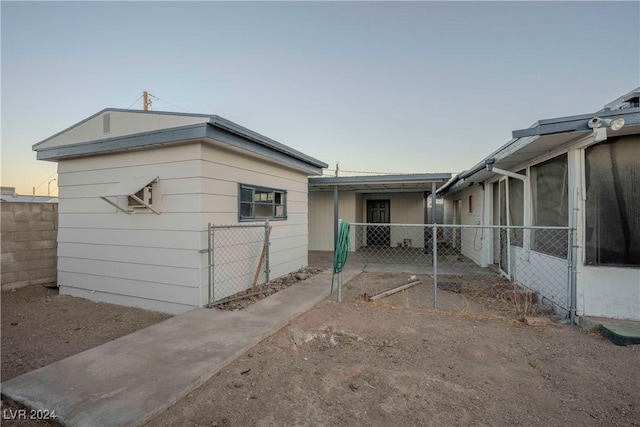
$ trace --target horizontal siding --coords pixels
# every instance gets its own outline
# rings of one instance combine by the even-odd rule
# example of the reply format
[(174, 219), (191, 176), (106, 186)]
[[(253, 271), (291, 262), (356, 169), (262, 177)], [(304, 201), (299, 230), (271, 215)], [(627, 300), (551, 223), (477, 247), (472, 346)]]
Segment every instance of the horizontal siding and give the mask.
[[(224, 180), (237, 183), (252, 185), (270, 187), (290, 191), (306, 192), (308, 187), (307, 177), (301, 174), (298, 176), (294, 174), (289, 174), (285, 176), (263, 173), (259, 166), (255, 169), (242, 168), (216, 163), (208, 162), (204, 161), (202, 165), (202, 172), (203, 176), (213, 179)], [(305, 180), (300, 180), (301, 176)]]
[(197, 304), (198, 287), (183, 287), (159, 284), (148, 282), (82, 273), (70, 272), (60, 270), (58, 276), (58, 281), (61, 286), (68, 286), (89, 291), (103, 292), (112, 294), (142, 298), (154, 299), (159, 301), (172, 302), (180, 304), (193, 305)]
[(57, 253), (59, 257), (80, 259), (110, 261), (114, 262), (142, 264), (152, 268), (156, 266), (177, 267), (196, 269), (200, 268), (201, 258), (200, 254), (193, 250), (164, 249), (160, 248), (143, 248), (128, 246), (98, 245), (87, 243), (66, 243), (59, 246)]
[(237, 219), (238, 205), (238, 198), (237, 193), (233, 195), (223, 195), (201, 194), (201, 202), (204, 209), (208, 211), (213, 209), (217, 213), (225, 213), (234, 214)]
[(288, 254), (289, 256), (281, 262), (277, 264), (271, 265), (270, 263), (271, 272), (270, 279), (274, 279), (290, 273), (308, 265), (308, 259), (306, 251), (299, 251), (295, 253)]
[[(285, 221), (272, 221), (270, 260), (272, 275), (280, 276), (303, 266), (307, 263), (308, 225), (307, 178), (304, 173), (221, 149), (195, 144), (181, 149), (171, 148), (109, 156), (86, 163), (75, 161), (60, 168), (60, 271), (68, 283), (62, 285), (81, 293), (87, 291), (105, 298), (153, 305), (153, 299), (160, 305), (197, 306), (205, 303), (208, 290), (207, 256), (196, 252), (207, 247), (207, 223), (234, 224), (238, 223), (238, 182), (286, 190), (288, 217)], [(154, 187), (154, 206), (162, 212), (159, 216), (145, 211), (126, 216), (98, 197), (114, 184), (138, 175), (159, 176), (160, 180)], [(256, 267), (247, 265), (245, 269), (252, 275)], [(218, 260), (224, 260), (224, 256), (218, 254)], [(83, 284), (81, 279), (87, 280), (90, 285)], [(264, 231), (258, 229), (259, 238)]]
[(179, 267), (172, 267), (161, 265), (140, 264), (127, 262), (114, 262), (110, 261), (63, 257), (58, 257), (58, 271), (101, 276), (117, 279), (128, 279), (143, 282), (150, 282), (159, 286), (164, 285), (169, 285), (180, 288), (197, 286), (199, 275), (198, 269)]
[[(93, 301), (122, 305), (163, 312), (175, 315), (182, 314), (197, 307), (195, 304), (182, 304), (143, 297), (138, 297), (116, 294), (100, 291), (93, 291), (80, 288), (76, 288), (72, 286), (60, 285), (60, 295), (68, 295), (76, 297), (83, 298)], [(101, 286), (97, 282), (95, 286)]]
[[(140, 165), (128, 168), (101, 169), (76, 172), (66, 172), (59, 168), (59, 181), (58, 186), (62, 192), (65, 186), (107, 184), (113, 184), (132, 177), (143, 176), (153, 176), (158, 175), (162, 179), (175, 179), (201, 177), (200, 164), (200, 160), (175, 161), (164, 163), (151, 163), (150, 159), (148, 164)], [(58, 162), (61, 165), (65, 162)]]
[(140, 230), (105, 229), (85, 228), (59, 228), (58, 233), (58, 243), (83, 243), (101, 245), (142, 247), (177, 249), (187, 249), (200, 250), (200, 236), (201, 232), (195, 231)]
[[(201, 177), (183, 178), (174, 178), (168, 179), (160, 174), (160, 181), (155, 186), (160, 194), (167, 195), (198, 194), (201, 188)], [(73, 199), (82, 198), (96, 198), (105, 193), (111, 187), (116, 184), (113, 182), (100, 183), (77, 185), (70, 185), (64, 186), (63, 193), (64, 197)]]
[(160, 215), (156, 215), (151, 213), (127, 215), (120, 212), (113, 212), (105, 213), (99, 212), (97, 213), (65, 213), (59, 214), (59, 228), (66, 228), (114, 229), (135, 230), (156, 230), (179, 231), (201, 231), (200, 220), (200, 213), (172, 213), (164, 212)]
[[(59, 199), (59, 213), (116, 213), (121, 216), (127, 215), (97, 196), (93, 197), (79, 198), (68, 198), (64, 197)], [(178, 194), (166, 195), (160, 194), (160, 199), (158, 202), (158, 191), (154, 195), (153, 206), (162, 213), (191, 213), (200, 211), (200, 194)], [(131, 216), (150, 213), (153, 213), (149, 211), (135, 213)], [(117, 197), (112, 200), (118, 202)]]
[(273, 223), (269, 223), (274, 226), (271, 233), (271, 240), (277, 240), (287, 238), (295, 236), (307, 236), (307, 224), (294, 224), (283, 226), (279, 226), (279, 223), (271, 222)]
[(270, 254), (277, 254), (285, 251), (291, 248), (297, 248), (307, 246), (307, 235), (299, 235), (285, 238), (274, 238), (270, 239), (271, 244), (270, 247)]

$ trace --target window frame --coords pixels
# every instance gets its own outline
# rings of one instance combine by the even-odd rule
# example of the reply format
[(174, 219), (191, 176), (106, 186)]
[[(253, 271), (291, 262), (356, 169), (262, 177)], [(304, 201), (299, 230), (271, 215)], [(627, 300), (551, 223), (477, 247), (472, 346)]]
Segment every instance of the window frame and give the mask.
[[(287, 190), (255, 185), (238, 183), (238, 222), (253, 222), (266, 220), (275, 221), (284, 221), (288, 219), (287, 200)], [(260, 215), (256, 215), (256, 206), (271, 206), (271, 215), (267, 216)], [(243, 200), (243, 190), (251, 190), (251, 201), (247, 201)], [(250, 206), (252, 215), (243, 215), (243, 206)], [(266, 195), (265, 200), (256, 200), (256, 191), (262, 195)], [(278, 216), (276, 211), (278, 206), (282, 206), (283, 213)], [(277, 203), (277, 195), (280, 195), (281, 203)]]

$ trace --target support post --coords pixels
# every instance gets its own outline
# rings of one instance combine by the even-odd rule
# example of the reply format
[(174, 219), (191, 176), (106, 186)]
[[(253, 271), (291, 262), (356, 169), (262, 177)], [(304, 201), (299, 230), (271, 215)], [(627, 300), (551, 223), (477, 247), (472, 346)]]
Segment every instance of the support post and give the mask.
[(434, 297), (434, 310), (437, 310), (437, 286), (438, 282), (437, 277), (437, 236), (436, 215), (436, 211), (437, 207), (436, 202), (436, 183), (432, 181), (432, 194), (431, 192), (432, 200), (431, 214), (432, 228), (432, 259), (433, 275)]
[(569, 309), (570, 323), (573, 325), (577, 324), (576, 314), (577, 310), (577, 228), (579, 208), (578, 206), (579, 192), (578, 186), (575, 190), (572, 195), (573, 214), (571, 227), (568, 231), (569, 235), (568, 237), (569, 251), (568, 255), (569, 265), (570, 300)]
[(270, 279), (270, 265), (269, 261), (270, 255), (270, 230), (269, 221), (267, 218), (265, 221), (265, 240), (264, 244), (265, 250), (265, 268), (266, 280), (265, 284), (268, 286)]

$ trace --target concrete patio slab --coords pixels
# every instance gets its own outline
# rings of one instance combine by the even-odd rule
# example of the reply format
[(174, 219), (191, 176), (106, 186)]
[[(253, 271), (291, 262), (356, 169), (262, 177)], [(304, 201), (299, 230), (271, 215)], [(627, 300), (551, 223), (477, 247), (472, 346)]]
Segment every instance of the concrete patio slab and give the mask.
[[(55, 411), (60, 423), (71, 426), (138, 426), (165, 409), (205, 382), (238, 356), (300, 315), (329, 295), (331, 273), (326, 271), (260, 301), (240, 311), (229, 312), (203, 308), (194, 310), (2, 383), (2, 394), (11, 400), (34, 409)], [(343, 277), (344, 284), (356, 276), (361, 270), (344, 270)]]

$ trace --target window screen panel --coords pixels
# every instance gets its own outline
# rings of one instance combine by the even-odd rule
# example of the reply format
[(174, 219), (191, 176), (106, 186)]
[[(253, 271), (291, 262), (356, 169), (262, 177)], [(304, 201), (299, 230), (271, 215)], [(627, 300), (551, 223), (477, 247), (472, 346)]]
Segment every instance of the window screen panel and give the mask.
[[(509, 192), (509, 215), (510, 225), (515, 226), (524, 226), (524, 181), (513, 178), (508, 178)], [(510, 229), (511, 234), (510, 241), (511, 245), (522, 247), (523, 243), (523, 229)], [(519, 173), (524, 175), (523, 171)]]
[(585, 219), (585, 263), (589, 265), (640, 266), (640, 137), (626, 137), (595, 145), (585, 150), (585, 182), (586, 186)]
[[(567, 155), (564, 154), (531, 167), (531, 184), (533, 208), (532, 217), (532, 225), (539, 226), (568, 227), (568, 172)], [(566, 258), (568, 250), (568, 234), (566, 230), (535, 230), (532, 234), (532, 244), (535, 251), (562, 258)]]

